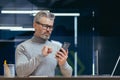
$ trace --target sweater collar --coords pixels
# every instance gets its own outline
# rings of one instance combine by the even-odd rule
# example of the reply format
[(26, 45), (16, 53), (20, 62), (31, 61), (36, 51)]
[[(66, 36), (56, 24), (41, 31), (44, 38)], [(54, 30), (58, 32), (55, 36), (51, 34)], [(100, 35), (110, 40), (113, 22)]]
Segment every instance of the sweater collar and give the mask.
[(41, 38), (34, 35), (32, 38), (32, 41), (35, 42), (41, 43), (45, 43), (47, 40)]

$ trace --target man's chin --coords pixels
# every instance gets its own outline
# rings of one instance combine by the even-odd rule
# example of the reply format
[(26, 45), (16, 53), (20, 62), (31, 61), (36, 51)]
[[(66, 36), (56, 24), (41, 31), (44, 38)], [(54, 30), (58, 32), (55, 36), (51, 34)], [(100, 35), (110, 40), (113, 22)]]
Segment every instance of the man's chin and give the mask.
[(47, 40), (51, 37), (49, 36), (42, 36), (41, 38), (45, 40)]

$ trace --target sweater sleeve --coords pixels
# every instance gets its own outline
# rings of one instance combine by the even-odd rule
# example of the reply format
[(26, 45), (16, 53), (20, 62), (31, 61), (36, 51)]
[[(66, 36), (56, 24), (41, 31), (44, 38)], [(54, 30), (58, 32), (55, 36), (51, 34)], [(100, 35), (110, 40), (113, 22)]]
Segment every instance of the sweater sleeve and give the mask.
[(16, 48), (15, 57), (16, 68), (16, 72), (18, 77), (22, 77), (29, 76), (31, 73), (32, 75), (32, 73), (37, 67), (44, 58), (42, 55), (39, 55), (33, 58), (29, 59), (28, 60), (28, 56), (26, 54), (24, 46), (21, 45)]
[(63, 76), (67, 77), (71, 77), (72, 75), (72, 70), (73, 72), (72, 68), (68, 63), (67, 61), (63, 66), (60, 66), (61, 74), (62, 72)]
[[(69, 65), (67, 61), (66, 62), (63, 66), (60, 66), (60, 70), (63, 76), (67, 77), (71, 77), (72, 75), (72, 71), (73, 71), (71, 66)], [(53, 42), (56, 46), (56, 51), (60, 50), (60, 49), (62, 45), (60, 42), (56, 41), (52, 41), (52, 44)]]

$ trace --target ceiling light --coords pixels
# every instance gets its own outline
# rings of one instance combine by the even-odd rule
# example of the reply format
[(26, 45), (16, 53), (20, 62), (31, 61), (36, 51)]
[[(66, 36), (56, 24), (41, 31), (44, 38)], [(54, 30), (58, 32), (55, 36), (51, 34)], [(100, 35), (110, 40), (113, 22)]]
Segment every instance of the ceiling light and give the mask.
[(22, 26), (8, 26), (10, 27), (6, 26), (0, 26), (0, 29), (3, 30), (8, 30), (12, 29), (15, 30), (22, 29)]
[[(32, 10), (28, 11), (24, 10), (26, 11), (16, 10), (2, 10), (1, 13), (4, 14), (32, 14), (33, 16), (37, 15), (35, 14), (41, 10)], [(57, 16), (80, 16), (80, 13), (54, 13), (56, 17)], [(49, 12), (49, 10), (44, 10), (47, 11)]]
[(23, 28), (21, 29), (10, 29), (10, 31), (34, 31), (34, 28)]
[[(33, 14), (38, 12), (42, 10), (28, 10), (30, 11), (24, 10), (2, 10), (1, 13), (4, 14)], [(48, 10), (44, 10), (44, 11), (48, 11), (49, 12)]]
[(4, 30), (17, 31), (34, 31), (34, 28), (24, 28), (21, 26), (8, 26), (10, 27), (6, 26), (0, 26), (0, 30)]

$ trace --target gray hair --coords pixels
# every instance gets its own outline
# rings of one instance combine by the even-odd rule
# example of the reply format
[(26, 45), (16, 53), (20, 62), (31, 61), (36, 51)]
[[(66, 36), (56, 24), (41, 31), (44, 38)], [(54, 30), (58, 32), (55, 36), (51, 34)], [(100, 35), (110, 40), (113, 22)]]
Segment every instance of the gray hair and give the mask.
[(34, 22), (38, 22), (39, 21), (41, 17), (46, 17), (50, 19), (50, 20), (54, 20), (55, 19), (55, 15), (53, 13), (46, 11), (41, 11), (37, 13), (34, 18)]

